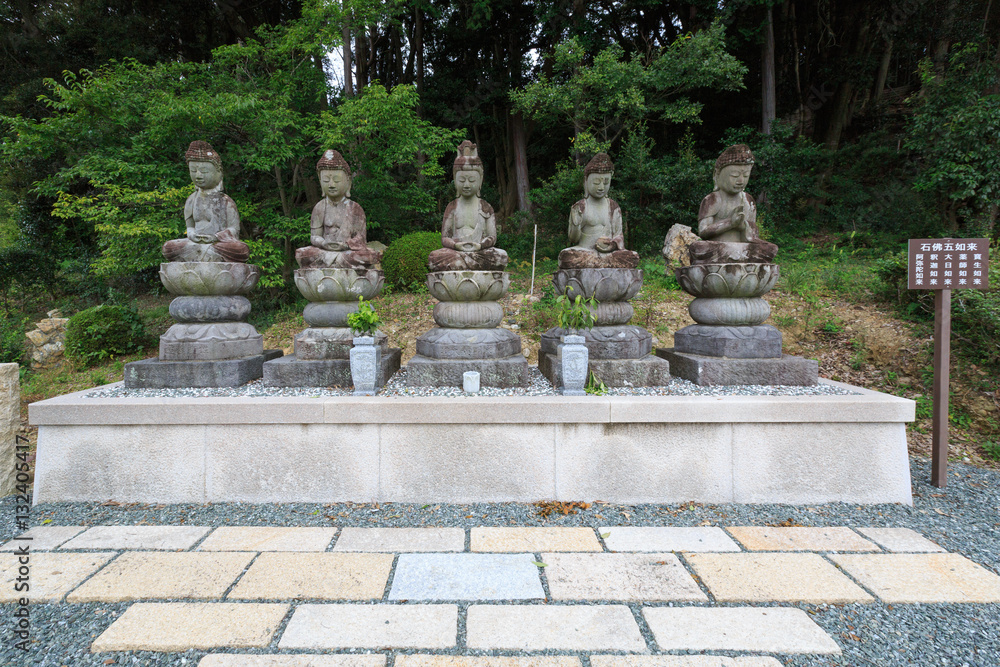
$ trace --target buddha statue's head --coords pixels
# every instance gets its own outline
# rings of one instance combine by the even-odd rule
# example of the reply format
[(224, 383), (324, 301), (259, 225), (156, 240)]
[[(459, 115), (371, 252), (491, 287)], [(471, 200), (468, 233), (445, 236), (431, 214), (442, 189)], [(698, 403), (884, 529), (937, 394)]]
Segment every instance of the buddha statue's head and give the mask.
[(480, 196), (483, 179), (483, 164), (478, 155), (477, 145), (466, 139), (457, 147), (457, 156), (453, 165), (453, 177), (456, 190), (459, 197)]
[(612, 177), (614, 172), (614, 165), (607, 153), (599, 152), (587, 164), (584, 169), (584, 189), (587, 196), (596, 199), (606, 197), (610, 189)]
[(720, 155), (715, 164), (714, 175), (715, 189), (733, 195), (743, 191), (748, 183), (754, 160), (752, 153), (748, 146), (741, 144), (730, 146)]
[(322, 192), (325, 196), (334, 201), (338, 201), (350, 196), (352, 181), (352, 174), (349, 165), (337, 150), (327, 149), (317, 163), (316, 168)]
[(197, 140), (192, 142), (185, 154), (185, 158), (188, 164), (191, 180), (199, 190), (211, 190), (222, 184), (222, 169), (221, 156), (205, 141)]

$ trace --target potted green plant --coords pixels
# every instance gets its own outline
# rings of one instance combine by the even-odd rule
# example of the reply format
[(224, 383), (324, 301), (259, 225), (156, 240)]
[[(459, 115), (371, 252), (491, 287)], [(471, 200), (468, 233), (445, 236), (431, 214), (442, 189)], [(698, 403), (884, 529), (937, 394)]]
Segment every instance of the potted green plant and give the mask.
[(593, 328), (595, 321), (594, 312), (597, 304), (593, 298), (585, 300), (578, 294), (572, 302), (567, 296), (563, 295), (556, 299), (558, 325), (566, 332), (561, 337), (561, 341), (557, 353), (561, 365), (562, 394), (570, 396), (582, 396), (586, 394), (585, 387), (588, 375), (589, 361), (589, 351), (585, 344), (586, 338), (579, 332)]
[(380, 319), (373, 306), (362, 297), (359, 297), (359, 306), (358, 311), (348, 316), (347, 323), (354, 333), (353, 346), (350, 352), (350, 366), (355, 395), (375, 395), (381, 366), (381, 346), (375, 344), (375, 334), (380, 323)]

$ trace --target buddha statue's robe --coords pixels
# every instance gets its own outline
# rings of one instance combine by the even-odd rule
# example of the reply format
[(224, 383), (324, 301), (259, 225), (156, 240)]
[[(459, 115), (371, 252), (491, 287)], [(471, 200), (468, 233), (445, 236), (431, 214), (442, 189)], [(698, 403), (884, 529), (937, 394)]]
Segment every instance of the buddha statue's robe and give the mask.
[(558, 263), (560, 269), (593, 268), (637, 268), (639, 263), (639, 254), (624, 248), (622, 219), (620, 207), (613, 199), (601, 198), (595, 203), (583, 198), (571, 207), (568, 233), (569, 239), (573, 246), (563, 249), (559, 254)]
[[(474, 271), (501, 271), (506, 267), (509, 258), (505, 251), (495, 247), (496, 239), (496, 226), (494, 210), (486, 201), (478, 199), (479, 206), (471, 220), (459, 220), (458, 198), (449, 204), (444, 213), (442, 224), (442, 243), (444, 247), (431, 252), (429, 256), (428, 264), (431, 271), (469, 270)], [(475, 244), (481, 247), (477, 250), (461, 250), (462, 244)]]
[[(691, 264), (747, 263), (772, 263), (779, 248), (774, 244), (761, 240), (756, 222), (756, 207), (752, 196), (742, 191), (734, 196), (727, 196), (722, 192), (717, 190), (704, 197), (699, 212), (699, 235), (703, 240), (692, 243), (689, 247)], [(712, 225), (731, 220), (741, 206), (746, 225), (740, 228), (733, 228), (714, 234), (711, 229)]]
[[(297, 250), (295, 256), (300, 268), (371, 268), (381, 260), (381, 253), (368, 248), (366, 238), (366, 217), (364, 211), (360, 205), (347, 198), (343, 198), (339, 203), (334, 203), (328, 198), (324, 198), (314, 206), (311, 216), (311, 237), (314, 244)], [(326, 248), (320, 247), (319, 243), (326, 244)]]
[[(234, 201), (222, 192), (222, 184), (206, 192), (198, 189), (186, 199), (184, 211), (188, 237), (169, 241), (163, 245), (162, 253), (169, 262), (246, 262), (249, 256), (249, 248), (246, 243), (239, 241), (240, 218)], [(201, 237), (207, 236), (214, 237), (215, 241), (195, 241), (190, 236)]]

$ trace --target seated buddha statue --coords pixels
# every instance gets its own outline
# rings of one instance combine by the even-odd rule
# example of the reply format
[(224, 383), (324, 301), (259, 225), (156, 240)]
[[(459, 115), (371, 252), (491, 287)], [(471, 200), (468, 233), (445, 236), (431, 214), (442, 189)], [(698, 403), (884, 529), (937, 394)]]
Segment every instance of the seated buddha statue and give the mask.
[(507, 252), (495, 247), (497, 233), (494, 211), (490, 205), (479, 197), (483, 179), (483, 166), (474, 143), (466, 140), (459, 145), (453, 167), (453, 178), (458, 197), (449, 204), (444, 213), (442, 225), (442, 248), (430, 252), (428, 264), (432, 272), (458, 270), (487, 271), (502, 271), (508, 262)]
[(614, 165), (606, 153), (601, 152), (594, 156), (584, 169), (584, 188), (586, 196), (571, 207), (568, 231), (569, 240), (573, 245), (561, 251), (558, 258), (559, 269), (596, 268), (637, 268), (640, 255), (624, 248), (623, 230), (621, 209), (615, 201), (607, 197), (609, 191), (614, 170)]
[(692, 264), (744, 263), (771, 263), (779, 249), (776, 245), (760, 239), (756, 219), (756, 209), (754, 199), (745, 192), (754, 161), (752, 153), (746, 145), (735, 145), (726, 149), (716, 161), (714, 172), (715, 190), (703, 199), (699, 212), (698, 235), (703, 239), (688, 246)]
[(311, 214), (311, 245), (296, 250), (295, 257), (301, 268), (349, 268), (362, 269), (371, 268), (381, 260), (381, 253), (368, 249), (366, 237), (366, 215), (361, 206), (350, 199), (352, 175), (349, 165), (337, 150), (327, 150), (316, 165), (317, 172), (324, 198), (315, 205)]
[(234, 201), (223, 192), (221, 157), (206, 141), (193, 141), (185, 154), (190, 176), (196, 187), (195, 192), (187, 198), (184, 209), (186, 228), (186, 238), (167, 241), (162, 248), (163, 255), (169, 262), (246, 262), (249, 256), (249, 247), (239, 240), (240, 218)]

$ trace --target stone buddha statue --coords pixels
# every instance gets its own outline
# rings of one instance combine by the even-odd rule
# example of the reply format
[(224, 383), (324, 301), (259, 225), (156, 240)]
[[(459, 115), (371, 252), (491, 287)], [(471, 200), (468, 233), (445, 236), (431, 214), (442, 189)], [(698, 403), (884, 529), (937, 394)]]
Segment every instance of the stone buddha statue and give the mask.
[(442, 221), (442, 248), (429, 253), (429, 267), (432, 272), (459, 270), (484, 271), (502, 271), (509, 259), (505, 251), (495, 247), (497, 233), (494, 211), (490, 205), (479, 197), (483, 179), (482, 161), (478, 156), (476, 144), (466, 140), (459, 145), (453, 167), (453, 177), (458, 197), (447, 206)]
[(745, 192), (754, 161), (753, 156), (748, 146), (740, 144), (728, 147), (716, 161), (714, 172), (715, 190), (703, 199), (699, 212), (698, 235), (703, 239), (688, 246), (692, 264), (748, 263), (771, 263), (779, 249), (776, 245), (760, 239), (756, 219), (756, 209), (754, 199)]
[(325, 197), (314, 206), (311, 215), (311, 245), (297, 249), (295, 256), (300, 268), (351, 268), (360, 269), (371, 268), (381, 260), (381, 253), (368, 249), (366, 237), (366, 217), (363, 208), (349, 198), (352, 181), (351, 168), (337, 150), (327, 150), (317, 163), (316, 167), (321, 187)]
[(162, 246), (162, 253), (169, 262), (246, 262), (249, 255), (249, 246), (239, 240), (240, 218), (234, 201), (223, 192), (221, 156), (205, 141), (193, 141), (185, 154), (192, 182), (197, 186), (195, 192), (186, 199), (184, 214), (187, 231), (185, 238), (168, 241)]
[(558, 261), (560, 269), (597, 268), (637, 268), (640, 255), (624, 248), (621, 208), (615, 201), (607, 197), (609, 191), (614, 170), (614, 166), (609, 156), (602, 152), (594, 156), (584, 169), (584, 188), (586, 196), (571, 207), (568, 231), (569, 240), (573, 245), (560, 251)]

